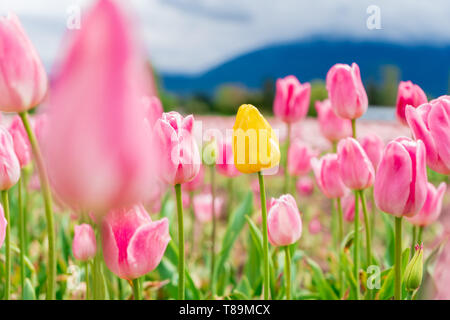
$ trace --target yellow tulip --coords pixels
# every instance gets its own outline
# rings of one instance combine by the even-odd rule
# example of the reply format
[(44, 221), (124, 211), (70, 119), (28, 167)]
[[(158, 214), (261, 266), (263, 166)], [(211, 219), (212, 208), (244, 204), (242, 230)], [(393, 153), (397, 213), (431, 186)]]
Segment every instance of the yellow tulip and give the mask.
[(280, 152), (278, 138), (270, 125), (267, 121), (261, 114), (255, 106), (246, 104), (240, 107), (237, 114), (235, 123), (233, 127), (233, 146), (234, 162), (237, 169), (243, 173), (253, 173), (272, 168), (278, 165), (280, 161)]

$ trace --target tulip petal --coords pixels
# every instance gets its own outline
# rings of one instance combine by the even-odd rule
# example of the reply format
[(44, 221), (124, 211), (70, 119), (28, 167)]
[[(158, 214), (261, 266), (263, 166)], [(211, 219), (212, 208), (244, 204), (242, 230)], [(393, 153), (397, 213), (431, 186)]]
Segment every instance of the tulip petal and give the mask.
[(446, 102), (443, 98), (441, 103), (434, 105), (430, 112), (429, 119), (429, 124), (430, 130), (438, 151), (439, 156), (442, 160), (443, 164), (447, 169), (443, 174), (450, 174), (450, 102)]
[(142, 276), (156, 268), (163, 256), (170, 239), (169, 232), (169, 223), (167, 218), (147, 224), (144, 225), (138, 228), (130, 241), (127, 252), (129, 272), (128, 277), (132, 279)]
[(403, 215), (403, 210), (409, 197), (410, 189), (410, 185), (412, 181), (412, 163), (408, 152), (399, 142), (390, 142), (384, 151), (384, 155), (379, 165), (375, 180), (374, 193), (376, 205), (383, 211), (399, 217)]

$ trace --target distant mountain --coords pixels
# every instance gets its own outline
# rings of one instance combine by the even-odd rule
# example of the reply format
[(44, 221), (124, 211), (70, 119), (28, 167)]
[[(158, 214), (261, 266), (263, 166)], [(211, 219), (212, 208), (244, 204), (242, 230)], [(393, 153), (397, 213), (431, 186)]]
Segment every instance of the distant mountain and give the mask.
[(296, 75), (301, 82), (317, 79), (325, 79), (327, 72), (332, 65), (338, 62), (347, 63), (357, 62), (359, 64), (364, 82), (371, 81), (378, 82), (381, 78), (383, 65), (395, 65), (400, 69), (400, 80), (410, 80), (420, 85), (427, 93), (437, 96), (448, 92), (450, 64), (450, 46), (434, 46), (422, 45), (418, 46), (400, 45), (389, 43), (375, 42), (328, 41), (320, 40), (288, 44), (269, 47), (254, 51), (238, 57), (197, 76), (193, 76), (166, 74), (162, 75), (164, 87), (168, 90), (179, 94), (200, 93), (212, 94), (216, 87), (224, 83), (240, 83), (249, 88), (261, 88), (265, 80), (278, 78), (291, 74)]

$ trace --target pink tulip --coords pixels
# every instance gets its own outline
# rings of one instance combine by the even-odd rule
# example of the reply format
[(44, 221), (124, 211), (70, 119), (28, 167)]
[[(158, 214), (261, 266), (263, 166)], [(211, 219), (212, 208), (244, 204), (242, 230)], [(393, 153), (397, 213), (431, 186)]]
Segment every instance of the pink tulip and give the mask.
[(16, 15), (9, 13), (7, 17), (0, 17), (0, 110), (6, 112), (22, 112), (30, 109), (40, 104), (46, 95), (48, 85), (46, 72), (36, 50), (32, 44)]
[(436, 263), (433, 274), (433, 281), (436, 288), (436, 292), (434, 298), (434, 299), (439, 300), (450, 300), (450, 273), (448, 269), (450, 264), (450, 241), (447, 241)]
[(277, 199), (272, 198), (270, 202), (270, 207), (267, 220), (268, 232), (268, 237), (271, 244), (275, 246), (286, 246), (295, 243), (301, 237), (302, 229), (302, 222), (298, 208), (294, 198), (290, 194), (286, 194)]
[(313, 193), (314, 189), (314, 185), (312, 179), (306, 176), (301, 178), (296, 182), (296, 188), (298, 193), (302, 196), (309, 196)]
[(145, 118), (149, 123), (151, 127), (153, 127), (157, 120), (162, 116), (163, 112), (163, 107), (158, 97), (154, 96), (150, 97), (146, 97), (143, 99), (145, 111)]
[(406, 107), (406, 118), (415, 139), (422, 140), (426, 148), (427, 163), (430, 168), (442, 174), (450, 174), (450, 96), (444, 96), (422, 105), (416, 109), (409, 106)]
[(73, 240), (72, 247), (73, 254), (76, 259), (80, 261), (87, 261), (94, 258), (97, 250), (96, 239), (94, 231), (91, 225), (87, 224), (84, 224), (75, 226), (75, 232)]
[(194, 119), (192, 115), (183, 118), (179, 113), (173, 111), (168, 113), (164, 113), (162, 117), (157, 122), (155, 126), (156, 137), (161, 155), (161, 168), (160, 174), (162, 179), (167, 183), (171, 185), (182, 184), (190, 181), (194, 179), (198, 173), (200, 169), (201, 160), (198, 147), (193, 135), (193, 131)]
[(352, 125), (350, 120), (341, 118), (342, 117), (337, 116), (335, 112), (332, 107), (330, 100), (328, 99), (321, 101), (315, 101), (315, 107), (317, 111), (319, 124), (322, 135), (326, 138), (331, 142), (337, 142), (342, 139), (352, 136)]
[(285, 122), (290, 123), (298, 121), (305, 117), (308, 111), (310, 101), (311, 87), (309, 83), (301, 84), (295, 76), (291, 75), (281, 79), (278, 79), (276, 83), (276, 93), (273, 107), (275, 116)]
[(362, 147), (366, 153), (372, 164), (375, 170), (377, 170), (379, 163), (381, 159), (384, 147), (384, 143), (380, 137), (376, 134), (372, 133), (367, 135), (360, 141)]
[[(202, 193), (194, 196), (193, 200), (194, 212), (197, 220), (203, 223), (212, 221), (212, 197), (211, 193)], [(215, 197), (214, 205), (215, 215), (216, 217), (220, 217), (222, 210), (224, 202), (223, 198), (219, 197)]]
[(347, 187), (353, 190), (361, 190), (372, 186), (375, 176), (374, 168), (366, 153), (357, 140), (350, 137), (340, 141), (338, 145), (338, 157), (340, 173), (342, 180)]
[(443, 199), (447, 186), (443, 181), (436, 190), (433, 184), (428, 183), (427, 194), (425, 202), (422, 208), (419, 213), (412, 217), (407, 219), (413, 224), (417, 226), (427, 226), (436, 221), (439, 217), (441, 213), (442, 207), (442, 203)]
[(20, 170), (21, 170), (19, 161), (15, 153), (13, 144), (13, 140), (11, 136), (8, 131), (4, 128), (0, 126), (0, 190), (8, 190), (17, 183), (20, 177)]
[(102, 243), (104, 259), (107, 266), (114, 274), (123, 279), (131, 280), (142, 276), (155, 269), (161, 261), (167, 246), (170, 240), (169, 229), (169, 223), (166, 217), (154, 223), (142, 205), (136, 205), (130, 208), (110, 211), (105, 217), (102, 224)]
[(48, 109), (48, 120), (44, 128), (42, 143), (50, 181), (55, 192), (66, 203), (76, 209), (91, 210), (97, 213), (106, 212), (112, 208), (125, 206), (145, 200), (156, 181), (155, 176), (157, 158), (152, 145), (151, 129), (145, 124), (142, 97), (151, 95), (152, 79), (146, 64), (147, 59), (141, 47), (136, 41), (132, 20), (125, 13), (119, 2), (111, 0), (99, 0), (83, 18), (83, 26), (81, 30), (70, 33), (68, 50), (54, 77)]
[(182, 185), (183, 190), (190, 192), (195, 191), (201, 188), (204, 184), (205, 169), (203, 165), (201, 164), (200, 163), (200, 168), (197, 175), (190, 181), (183, 184)]
[(404, 216), (411, 217), (418, 213), (422, 208), (425, 202), (427, 194), (427, 175), (425, 159), (425, 148), (423, 142), (420, 140), (416, 142), (406, 137), (400, 137), (389, 143), (385, 148), (382, 159), (379, 165), (375, 180), (374, 191), (375, 202), (380, 210), (398, 217)]
[(13, 140), (14, 148), (17, 157), (22, 168), (26, 166), (31, 162), (32, 154), (31, 146), (26, 132), (22, 122), (19, 116), (15, 116), (8, 129), (11, 136)]
[[(343, 197), (342, 202), (343, 217), (347, 222), (351, 222), (354, 221), (355, 213), (355, 198), (353, 193), (350, 193)], [(361, 205), (359, 208), (359, 215), (361, 221), (363, 218), (363, 213)]]
[(351, 66), (344, 64), (335, 64), (329, 71), (326, 78), (326, 85), (331, 103), (336, 115), (345, 119), (356, 119), (362, 116), (366, 111), (368, 107), (368, 100), (367, 95), (361, 80), (360, 71), (359, 67), (355, 62)]
[(319, 160), (315, 158), (311, 160), (311, 164), (316, 178), (317, 183), (319, 187), (326, 197), (331, 198), (340, 198), (344, 196), (348, 190), (341, 178), (339, 169), (338, 154), (327, 154)]
[(315, 217), (311, 219), (309, 223), (308, 228), (310, 234), (313, 235), (320, 233), (322, 229), (322, 226), (320, 220), (317, 218), (319, 217)]
[(216, 168), (219, 173), (227, 177), (232, 178), (241, 175), (241, 172), (237, 170), (236, 165), (235, 167), (234, 162), (233, 151), (231, 141), (227, 141), (219, 144), (218, 149), (218, 159), (216, 164)]
[(288, 151), (288, 170), (291, 175), (298, 176), (304, 175), (308, 173), (311, 169), (310, 160), (318, 154), (316, 152), (312, 151), (310, 147), (298, 139), (295, 139), (291, 144)]
[(427, 97), (423, 90), (419, 86), (414, 84), (410, 81), (401, 81), (399, 84), (398, 89), (396, 107), (396, 114), (397, 118), (402, 124), (407, 125), (407, 121), (405, 115), (406, 106), (409, 105), (416, 108), (425, 103), (427, 103)]
[(6, 233), (6, 229), (8, 221), (5, 219), (3, 207), (0, 203), (0, 248), (2, 247), (5, 239)]

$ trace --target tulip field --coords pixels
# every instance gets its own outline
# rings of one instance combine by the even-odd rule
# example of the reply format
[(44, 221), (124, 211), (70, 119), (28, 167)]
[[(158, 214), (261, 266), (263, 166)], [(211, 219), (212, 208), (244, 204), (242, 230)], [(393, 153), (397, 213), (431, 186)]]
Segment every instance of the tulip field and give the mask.
[[(233, 116), (184, 114), (174, 106), (163, 106), (131, 13), (117, 0), (96, 0), (83, 13), (83, 29), (68, 32), (52, 70), (46, 70), (17, 15), (0, 16), (0, 247), (0, 297), (5, 300), (407, 300), (450, 299), (450, 192), (447, 186), (450, 174), (450, 97), (446, 91), (439, 97), (428, 97), (419, 85), (406, 81), (399, 82), (394, 122), (361, 119), (370, 105), (357, 60), (350, 65), (336, 62), (323, 77), (329, 98), (311, 102), (311, 85), (291, 75), (276, 80), (273, 114), (266, 114), (261, 106), (237, 105)], [(307, 117), (312, 102), (318, 118)]]

